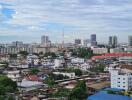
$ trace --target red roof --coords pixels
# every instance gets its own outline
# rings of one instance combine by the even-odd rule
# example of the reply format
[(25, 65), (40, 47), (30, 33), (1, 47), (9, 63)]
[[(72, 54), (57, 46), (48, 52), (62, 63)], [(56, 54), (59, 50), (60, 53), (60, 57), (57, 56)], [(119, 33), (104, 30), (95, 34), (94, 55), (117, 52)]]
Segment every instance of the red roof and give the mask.
[(99, 56), (94, 56), (90, 59), (94, 60), (98, 59), (102, 59), (110, 57), (122, 57), (127, 56), (128, 57), (132, 57), (132, 53), (109, 53)]
[(27, 80), (32, 81), (41, 81), (43, 80), (39, 80), (41, 79), (36, 75), (30, 75), (26, 77)]
[(103, 56), (94, 56), (93, 55), (92, 60), (100, 59), (104, 59), (106, 57), (102, 55)]

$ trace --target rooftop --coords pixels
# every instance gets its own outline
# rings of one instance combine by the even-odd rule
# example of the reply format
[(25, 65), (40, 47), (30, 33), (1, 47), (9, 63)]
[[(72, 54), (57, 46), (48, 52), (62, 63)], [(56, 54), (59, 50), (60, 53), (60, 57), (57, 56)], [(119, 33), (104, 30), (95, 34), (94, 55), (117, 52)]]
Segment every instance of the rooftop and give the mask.
[(116, 91), (120, 91), (122, 90), (114, 89), (106, 89), (103, 91), (101, 91), (87, 98), (87, 100), (132, 100), (132, 97), (125, 96), (119, 95), (115, 94), (117, 95), (113, 94), (109, 94), (105, 91), (109, 90)]

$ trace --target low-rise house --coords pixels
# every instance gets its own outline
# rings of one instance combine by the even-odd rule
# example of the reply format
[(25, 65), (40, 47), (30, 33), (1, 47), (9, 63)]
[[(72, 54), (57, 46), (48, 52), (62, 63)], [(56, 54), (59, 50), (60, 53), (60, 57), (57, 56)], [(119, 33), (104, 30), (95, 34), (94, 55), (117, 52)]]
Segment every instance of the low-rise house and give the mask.
[(42, 80), (36, 75), (30, 75), (24, 78), (29, 81), (33, 81), (42, 82)]
[(80, 69), (84, 71), (86, 71), (92, 67), (89, 63), (83, 63), (85, 64), (81, 64)]
[(11, 78), (13, 81), (19, 81), (20, 77), (21, 79), (20, 72), (19, 70), (14, 70), (16, 71), (7, 71), (7, 77)]
[(75, 78), (75, 73), (71, 73), (63, 72), (53, 72), (53, 74), (59, 75), (60, 74), (64, 76), (68, 76), (70, 78)]
[(71, 63), (74, 64), (83, 64), (85, 62), (83, 58), (73, 58), (72, 60), (71, 58)]
[(63, 67), (64, 63), (64, 59), (56, 59), (54, 60), (54, 64), (53, 68), (55, 69), (56, 68)]
[(38, 56), (31, 54), (30, 53), (27, 57), (27, 61), (30, 66), (33, 67), (31, 66), (35, 66), (39, 65), (40, 60), (39, 60)]
[(17, 83), (18, 87), (22, 90), (25, 91), (29, 91), (38, 89), (43, 87), (43, 82), (33, 81), (31, 81), (24, 79), (22, 81)]

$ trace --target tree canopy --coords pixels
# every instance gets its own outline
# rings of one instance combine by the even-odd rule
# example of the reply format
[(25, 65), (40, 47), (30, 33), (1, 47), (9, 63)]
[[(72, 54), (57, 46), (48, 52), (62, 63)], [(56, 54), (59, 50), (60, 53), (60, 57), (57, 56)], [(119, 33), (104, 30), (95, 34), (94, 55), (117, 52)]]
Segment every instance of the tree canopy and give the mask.
[(0, 76), (0, 95), (4, 95), (6, 93), (15, 92), (17, 88), (17, 83), (13, 81), (9, 78), (5, 76), (1, 75)]
[(83, 72), (79, 69), (70, 68), (65, 70), (68, 72), (74, 72), (76, 76), (81, 76)]
[(80, 48), (72, 50), (72, 56), (77, 56), (77, 57), (89, 59), (90, 58), (93, 56), (93, 51), (91, 49), (85, 48)]
[(78, 81), (77, 85), (74, 87), (72, 91), (68, 97), (68, 100), (82, 100), (86, 99), (87, 95), (88, 97), (86, 84), (84, 80), (81, 81)]
[(36, 68), (32, 68), (30, 71), (31, 76), (32, 75), (36, 75), (39, 71), (40, 70)]
[(48, 52), (44, 54), (44, 57), (48, 57), (51, 56), (52, 58), (56, 58), (56, 54), (53, 52)]

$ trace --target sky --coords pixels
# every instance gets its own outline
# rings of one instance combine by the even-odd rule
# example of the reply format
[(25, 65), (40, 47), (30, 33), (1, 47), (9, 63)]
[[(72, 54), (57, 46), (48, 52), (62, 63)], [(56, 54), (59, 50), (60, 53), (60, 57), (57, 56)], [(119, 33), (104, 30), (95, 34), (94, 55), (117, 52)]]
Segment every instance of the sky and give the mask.
[(71, 42), (76, 38), (86, 39), (90, 37), (90, 34), (97, 34), (97, 40), (102, 43), (107, 43), (108, 41), (108, 37), (113, 35), (117, 36), (120, 43), (125, 42), (125, 44), (128, 40), (128, 36), (132, 34), (132, 0), (0, 0), (0, 43), (2, 43), (14, 41), (22, 41), (30, 43), (31, 42), (40, 42), (41, 36), (44, 35), (48, 35), (53, 42), (61, 42), (62, 40), (62, 34), (64, 30), (65, 37), (64, 35), (65, 42)]

